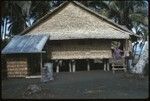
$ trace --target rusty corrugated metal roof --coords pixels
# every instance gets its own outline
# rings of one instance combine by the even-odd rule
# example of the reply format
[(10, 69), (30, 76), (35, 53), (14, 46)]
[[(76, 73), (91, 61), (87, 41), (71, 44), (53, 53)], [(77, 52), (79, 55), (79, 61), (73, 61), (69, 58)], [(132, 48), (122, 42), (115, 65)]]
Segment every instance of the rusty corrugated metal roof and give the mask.
[(38, 53), (42, 52), (42, 50), (45, 44), (49, 37), (48, 35), (27, 35), (19, 36), (21, 35), (16, 35), (16, 37), (15, 35), (3, 50), (2, 49), (2, 54), (6, 54), (19, 53)]

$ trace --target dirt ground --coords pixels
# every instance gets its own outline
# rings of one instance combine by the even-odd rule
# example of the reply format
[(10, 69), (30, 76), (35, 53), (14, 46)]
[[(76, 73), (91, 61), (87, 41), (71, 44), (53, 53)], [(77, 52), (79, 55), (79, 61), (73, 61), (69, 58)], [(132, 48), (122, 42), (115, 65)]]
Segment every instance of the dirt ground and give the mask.
[[(149, 97), (148, 88), (149, 90), (148, 81), (148, 76), (143, 77), (136, 75), (131, 74), (122, 72), (123, 71), (118, 71), (114, 74), (110, 71), (96, 70), (95, 70), (87, 72), (88, 71), (80, 71), (73, 73), (66, 72), (62, 72), (58, 73), (59, 74), (54, 73), (54, 78), (55, 80), (44, 83), (40, 82), (40, 79), (27, 79), (23, 78), (9, 79), (2, 80), (2, 98), (5, 99), (146, 99)], [(41, 91), (37, 93), (29, 95), (24, 95), (24, 94), (29, 84), (35, 84), (41, 87)]]

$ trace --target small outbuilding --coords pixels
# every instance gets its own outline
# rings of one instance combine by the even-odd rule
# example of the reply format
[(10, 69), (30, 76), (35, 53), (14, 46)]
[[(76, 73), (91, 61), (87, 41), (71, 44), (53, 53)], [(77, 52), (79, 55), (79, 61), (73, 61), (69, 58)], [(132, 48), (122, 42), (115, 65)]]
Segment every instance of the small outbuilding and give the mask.
[[(128, 53), (129, 49), (129, 41), (130, 35), (135, 35), (131, 31), (117, 24), (97, 13), (93, 11), (79, 3), (74, 1), (70, 2), (66, 1), (60, 5), (60, 6), (49, 12), (30, 27), (23, 31), (20, 36), (15, 36), (3, 50), (2, 53), (6, 55), (8, 77), (24, 77), (30, 74), (37, 69), (37, 71), (40, 71), (40, 67), (42, 67), (42, 60), (46, 59), (47, 60), (78, 60), (83, 59), (87, 60), (102, 59), (108, 59), (112, 58), (112, 54), (111, 45), (113, 41), (121, 41), (121, 49)], [(43, 54), (45, 58), (42, 58), (42, 54)]]
[(6, 60), (7, 72), (7, 76), (10, 77), (27, 77), (25, 76), (33, 74), (39, 72), (40, 72), (40, 67), (42, 64), (42, 54), (47, 52), (45, 51), (44, 50), (44, 46), (47, 41), (49, 37), (50, 36), (44, 35), (26, 35), (22, 36), (16, 35), (16, 36), (12, 38), (12, 39), (2, 51), (2, 54), (5, 54)]

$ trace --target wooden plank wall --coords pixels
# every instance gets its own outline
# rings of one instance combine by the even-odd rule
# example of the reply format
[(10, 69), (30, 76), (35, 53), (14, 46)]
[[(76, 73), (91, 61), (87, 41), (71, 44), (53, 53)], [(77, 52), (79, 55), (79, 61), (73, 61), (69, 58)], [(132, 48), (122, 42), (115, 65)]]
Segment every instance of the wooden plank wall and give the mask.
[(6, 62), (7, 66), (7, 77), (23, 77), (27, 76), (28, 72), (28, 70), (27, 66), (28, 68), (27, 63), (27, 58), (23, 57), (18, 57), (20, 58), (16, 57), (9, 57), (9, 59), (8, 57), (6, 61), (8, 62)]

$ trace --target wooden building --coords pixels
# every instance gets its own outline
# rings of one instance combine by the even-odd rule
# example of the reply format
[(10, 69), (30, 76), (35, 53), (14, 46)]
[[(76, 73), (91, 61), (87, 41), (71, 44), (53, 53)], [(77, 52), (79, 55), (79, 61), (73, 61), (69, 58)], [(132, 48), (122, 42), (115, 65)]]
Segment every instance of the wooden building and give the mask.
[[(121, 43), (121, 47), (125, 52), (129, 52), (128, 46), (129, 48), (129, 39), (131, 35), (135, 35), (133, 33), (127, 29), (115, 23), (103, 16), (93, 11), (79, 3), (74, 1), (70, 2), (66, 1), (56, 8), (47, 14), (36, 22), (29, 28), (28, 28), (21, 33), (21, 36), (17, 36), (20, 38), (25, 37), (28, 38), (23, 42), (27, 42), (27, 47), (31, 47), (26, 49), (21, 45), (23, 44), (19, 44), (19, 40), (17, 41), (18, 43), (14, 43), (15, 37), (11, 40), (9, 44), (4, 48), (3, 53), (3, 54), (7, 54), (7, 62), (8, 74), (10, 73), (8, 69), (13, 67), (18, 68), (25, 68), (20, 70), (27, 71), (28, 71), (29, 65), (29, 60), (27, 60), (31, 58), (24, 58), (25, 54), (25, 57), (30, 56), (35, 56), (34, 52), (35, 54), (36, 52), (37, 58), (39, 55), (39, 62), (40, 60), (40, 55), (43, 51), (44, 48), (46, 59), (53, 60), (62, 60), (91, 59), (108, 59), (112, 58), (112, 56), (111, 45), (112, 41), (120, 41)], [(19, 61), (14, 58), (18, 58), (16, 56), (12, 57), (10, 56), (14, 53), (10, 51), (9, 47), (14, 47), (11, 43), (17, 44), (15, 48), (22, 47), (21, 50), (17, 51), (15, 49), (15, 55), (20, 54), (19, 58), (21, 62), (17, 62), (17, 65), (9, 64), (13, 62), (9, 62), (11, 61)], [(41, 42), (40, 46), (42, 46), (37, 50), (39, 51), (35, 51), (34, 47), (38, 45), (36, 43)], [(44, 42), (40, 41), (43, 39), (37, 39), (41, 35), (43, 35), (44, 38), (45, 36)], [(25, 72), (23, 76), (25, 76), (29, 72)], [(32, 41), (31, 44), (27, 41), (28, 40)], [(32, 46), (33, 51), (29, 51)], [(32, 36), (33, 40), (28, 39)], [(20, 40), (22, 43), (21, 38)]]
[(32, 35), (28, 35), (22, 36), (18, 35), (12, 38), (12, 39), (2, 51), (2, 54), (6, 54), (3, 56), (6, 58), (7, 74), (8, 77), (26, 77), (28, 75), (32, 75), (36, 72), (40, 72), (40, 68), (42, 64), (42, 58), (41, 60), (42, 53), (45, 53), (44, 48), (44, 46), (47, 41), (49, 37), (50, 36), (44, 35), (35, 35), (37, 36)]

